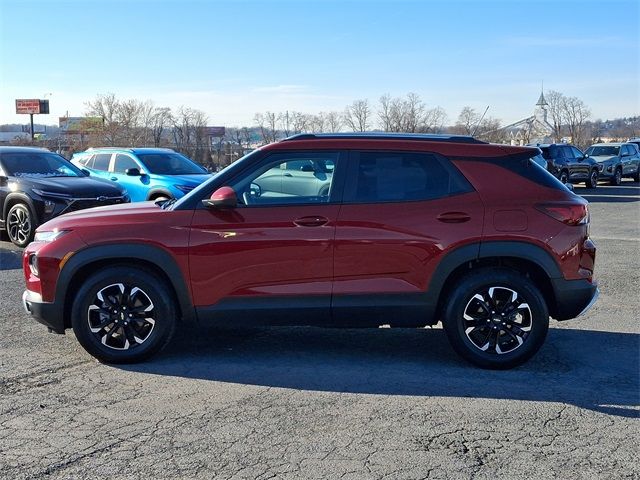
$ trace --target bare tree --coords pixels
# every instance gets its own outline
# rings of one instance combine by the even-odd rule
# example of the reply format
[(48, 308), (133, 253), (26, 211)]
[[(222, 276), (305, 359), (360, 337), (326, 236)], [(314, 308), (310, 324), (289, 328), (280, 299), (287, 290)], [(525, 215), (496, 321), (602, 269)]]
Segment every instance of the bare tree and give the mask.
[(283, 113), (279, 113), (278, 115), (278, 119), (280, 124), (280, 129), (283, 133), (284, 137), (289, 137), (291, 134), (291, 127), (290, 129), (291, 124), (289, 112), (288, 110)]
[(477, 126), (480, 119), (480, 115), (472, 108), (468, 106), (464, 106), (462, 110), (454, 127), (454, 132), (460, 134), (471, 135), (474, 131)]
[(380, 120), (380, 126), (383, 131), (388, 132), (392, 131), (392, 98), (390, 94), (386, 93), (379, 98), (380, 106), (378, 112), (378, 116)]
[(167, 107), (159, 107), (154, 110), (151, 120), (151, 132), (154, 146), (157, 147), (161, 146), (162, 142), (162, 138), (164, 131), (172, 125), (174, 121), (171, 109)]
[(370, 121), (371, 111), (368, 100), (364, 99), (365, 100), (356, 100), (350, 105), (346, 107), (344, 114), (344, 120), (347, 126), (354, 132), (364, 132), (368, 130), (370, 126)]
[(207, 117), (202, 111), (182, 106), (175, 115), (173, 121), (173, 128), (174, 140), (176, 149), (197, 160), (201, 159), (206, 148), (204, 140), (205, 139), (204, 128), (207, 122)]
[(107, 94), (100, 94), (92, 101), (85, 102), (87, 109), (86, 114), (89, 116), (98, 116), (103, 118), (103, 128), (102, 135), (104, 143), (109, 146), (117, 146), (122, 136), (124, 128), (120, 120), (120, 103), (112, 92)]
[(335, 133), (340, 131), (342, 127), (342, 117), (340, 113), (335, 111), (331, 111), (326, 113), (326, 127), (329, 133)]
[(420, 131), (426, 133), (439, 133), (444, 130), (444, 126), (447, 120), (447, 115), (445, 111), (442, 107), (435, 107), (425, 111)]
[(566, 98), (562, 93), (552, 90), (547, 92), (545, 97), (548, 104), (548, 120), (553, 130), (552, 137), (553, 135), (555, 141), (560, 141), (563, 135), (564, 112), (566, 104)]
[(589, 109), (584, 102), (576, 97), (567, 97), (564, 103), (564, 119), (572, 143), (582, 148), (586, 148), (589, 144), (589, 140), (586, 126), (586, 122), (591, 114)]

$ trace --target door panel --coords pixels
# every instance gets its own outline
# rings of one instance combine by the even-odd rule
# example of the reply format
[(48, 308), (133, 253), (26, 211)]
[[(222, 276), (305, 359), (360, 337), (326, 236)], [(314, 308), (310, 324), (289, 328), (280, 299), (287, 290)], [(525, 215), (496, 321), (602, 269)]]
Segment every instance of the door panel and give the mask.
[[(417, 293), (426, 291), (434, 268), (450, 247), (469, 238), (480, 237), (483, 223), (483, 208), (477, 192), (471, 192), (459, 196), (420, 202), (344, 205), (340, 213), (336, 231), (334, 295), (368, 293)], [(449, 218), (455, 218), (463, 221), (442, 221)]]
[[(196, 210), (193, 220), (190, 242), (190, 259), (191, 279), (195, 305), (202, 306), (212, 305), (227, 297), (243, 297), (249, 300), (268, 295), (326, 295), (325, 306), (329, 308), (333, 267), (333, 242), (339, 205), (323, 205), (250, 207), (227, 210)], [(323, 218), (327, 221), (300, 226), (304, 218)]]

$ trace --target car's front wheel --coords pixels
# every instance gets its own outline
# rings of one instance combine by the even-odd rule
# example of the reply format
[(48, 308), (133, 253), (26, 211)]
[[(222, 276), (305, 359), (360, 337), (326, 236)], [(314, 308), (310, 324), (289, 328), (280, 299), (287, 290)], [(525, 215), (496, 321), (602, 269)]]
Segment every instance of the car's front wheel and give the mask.
[(611, 178), (610, 183), (615, 186), (619, 186), (621, 184), (622, 178), (622, 172), (621, 168), (617, 168), (614, 173), (613, 177)]
[(585, 183), (587, 188), (593, 189), (592, 188), (597, 188), (598, 173), (597, 169), (593, 169), (589, 174), (589, 176)]
[(7, 215), (6, 223), (6, 227), (9, 238), (14, 244), (20, 247), (26, 247), (33, 238), (36, 226), (34, 218), (28, 206), (22, 203), (17, 203), (11, 207)]
[(443, 318), (443, 325), (448, 338), (455, 351), (468, 361), (482, 368), (507, 369), (520, 365), (532, 357), (541, 347), (546, 337), (549, 323), (549, 316), (547, 307), (543, 297), (531, 280), (519, 273), (508, 269), (494, 267), (482, 269), (469, 273), (459, 281), (446, 303)]
[(145, 269), (125, 266), (114, 266), (99, 271), (88, 278), (77, 292), (72, 308), (72, 327), (79, 342), (91, 355), (106, 363), (133, 363), (145, 360), (158, 352), (166, 346), (173, 334), (176, 322), (176, 315), (170, 292), (165, 283)]

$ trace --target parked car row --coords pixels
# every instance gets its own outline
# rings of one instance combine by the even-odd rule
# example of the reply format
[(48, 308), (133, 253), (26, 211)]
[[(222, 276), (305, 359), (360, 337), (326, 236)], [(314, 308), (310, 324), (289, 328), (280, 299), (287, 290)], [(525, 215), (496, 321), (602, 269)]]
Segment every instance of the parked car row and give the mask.
[(539, 148), (544, 158), (547, 162), (547, 169), (555, 176), (564, 183), (579, 183), (584, 182), (588, 188), (596, 188), (598, 181), (607, 180), (613, 185), (620, 185), (622, 178), (632, 178), (636, 181), (640, 181), (640, 152), (639, 148), (640, 142), (629, 141), (620, 143), (604, 143), (592, 145), (584, 152), (572, 145), (566, 144), (529, 144)]
[(6, 230), (9, 238), (16, 246), (24, 247), (31, 241), (38, 226), (59, 215), (87, 208), (124, 203), (133, 201), (178, 199), (212, 176), (206, 170), (184, 156), (169, 149), (90, 149), (74, 156), (71, 162), (59, 155), (45, 149), (30, 147), (0, 147), (0, 230)]

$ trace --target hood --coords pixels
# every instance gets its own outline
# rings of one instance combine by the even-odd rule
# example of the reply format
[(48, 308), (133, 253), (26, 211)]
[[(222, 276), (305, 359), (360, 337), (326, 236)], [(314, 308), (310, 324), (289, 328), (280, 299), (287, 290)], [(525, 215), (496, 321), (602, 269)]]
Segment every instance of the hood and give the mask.
[(592, 156), (588, 157), (591, 158), (596, 161), (596, 162), (601, 163), (608, 161), (617, 159), (617, 156), (603, 155), (599, 155), (597, 156)]
[(41, 177), (37, 178), (31, 177), (13, 177), (23, 188), (26, 187), (56, 194), (67, 195), (74, 198), (94, 198), (98, 196), (107, 196), (109, 197), (122, 196), (124, 191), (121, 187), (109, 181), (90, 177)]
[(55, 228), (62, 229), (73, 228), (76, 224), (89, 225), (104, 225), (106, 229), (110, 224), (114, 223), (114, 217), (129, 218), (141, 215), (145, 218), (156, 213), (166, 212), (152, 201), (139, 202), (105, 206), (79, 210), (62, 215), (51, 220), (45, 223), (39, 230), (50, 230)]
[(197, 186), (209, 179), (214, 175), (211, 174), (194, 174), (190, 175), (151, 175), (151, 176), (173, 184), (178, 185), (184, 185)]

